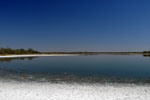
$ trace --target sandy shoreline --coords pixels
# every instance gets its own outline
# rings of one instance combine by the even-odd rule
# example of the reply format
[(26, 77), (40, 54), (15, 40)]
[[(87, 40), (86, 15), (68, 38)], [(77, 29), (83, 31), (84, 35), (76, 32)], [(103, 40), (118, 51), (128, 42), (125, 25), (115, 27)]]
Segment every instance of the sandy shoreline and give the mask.
[(28, 83), (4, 82), (0, 81), (0, 100), (150, 100), (150, 87), (149, 85), (145, 86), (141, 85), (125, 84), (82, 84), (78, 84), (74, 83), (70, 84), (64, 83), (34, 83), (30, 82)]
[[(86, 53), (84, 54), (80, 53), (78, 54), (28, 54), (22, 55), (24, 54), (18, 55), (0, 55), (0, 58), (11, 58), (24, 57), (37, 57), (44, 56), (42, 57), (47, 56), (72, 56), (85, 55), (93, 55), (95, 54)], [(130, 55), (144, 55), (146, 58), (146, 56), (150, 56), (149, 52), (148, 54), (138, 53), (126, 53), (127, 56), (127, 54)], [(98, 55), (124, 55), (126, 54), (116, 53), (102, 53), (100, 54)], [(96, 53), (96, 55), (97, 55), (97, 54)]]
[(47, 56), (74, 56), (78, 54), (32, 54), (30, 55), (3, 55), (5, 56), (1, 55), (0, 54), (0, 58), (10, 58), (23, 57), (40, 57), (44, 56), (42, 57)]

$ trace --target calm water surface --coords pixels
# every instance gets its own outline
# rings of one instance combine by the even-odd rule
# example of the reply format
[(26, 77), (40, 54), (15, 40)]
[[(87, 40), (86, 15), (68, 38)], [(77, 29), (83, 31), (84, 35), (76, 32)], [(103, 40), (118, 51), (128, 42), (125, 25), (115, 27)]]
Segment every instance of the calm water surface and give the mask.
[(1, 59), (0, 62), (0, 67), (1, 75), (6, 73), (10, 73), (12, 72), (16, 73), (20, 72), (30, 74), (35, 73), (46, 74), (65, 75), (87, 76), (107, 77), (111, 77), (128, 78), (150, 78), (150, 57), (145, 57), (141, 55), (89, 55), (87, 56), (60, 56), (42, 57), (23, 59), (25, 58), (17, 59)]

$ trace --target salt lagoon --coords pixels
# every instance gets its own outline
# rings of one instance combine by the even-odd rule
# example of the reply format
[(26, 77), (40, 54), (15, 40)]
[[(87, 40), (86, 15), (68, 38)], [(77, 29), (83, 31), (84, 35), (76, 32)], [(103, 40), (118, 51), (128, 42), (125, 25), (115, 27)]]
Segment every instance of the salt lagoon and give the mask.
[(150, 61), (149, 63), (150, 58), (139, 55), (92, 55), (88, 56), (61, 56), (39, 57), (33, 57), (16, 59), (6, 58), (2, 58), (0, 61), (0, 100), (118, 100), (149, 100), (150, 98)]

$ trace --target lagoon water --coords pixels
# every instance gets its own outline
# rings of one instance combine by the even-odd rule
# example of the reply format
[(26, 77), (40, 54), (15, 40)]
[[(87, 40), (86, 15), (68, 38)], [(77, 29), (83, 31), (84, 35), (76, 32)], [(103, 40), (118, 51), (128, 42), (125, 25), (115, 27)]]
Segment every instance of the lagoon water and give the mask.
[(145, 57), (141, 55), (88, 55), (86, 56), (59, 56), (41, 57), (15, 58), (10, 58), (0, 59), (0, 100), (150, 100), (150, 57)]
[(149, 57), (145, 57), (141, 55), (88, 55), (86, 56), (58, 56), (46, 57), (26, 58), (16, 58), (12, 59), (8, 58), (2, 59), (0, 61), (0, 70), (2, 75), (0, 76), (8, 76), (6, 75), (12, 76), (14, 75), (19, 77), (23, 74), (27, 75), (29, 74), (35, 76), (33, 75), (38, 75), (44, 77), (45, 74), (46, 78), (48, 76), (53, 76), (61, 78), (65, 76), (71, 76), (68, 78), (75, 77), (87, 77), (106, 78), (111, 78), (130, 79), (149, 79), (150, 77), (150, 59)]

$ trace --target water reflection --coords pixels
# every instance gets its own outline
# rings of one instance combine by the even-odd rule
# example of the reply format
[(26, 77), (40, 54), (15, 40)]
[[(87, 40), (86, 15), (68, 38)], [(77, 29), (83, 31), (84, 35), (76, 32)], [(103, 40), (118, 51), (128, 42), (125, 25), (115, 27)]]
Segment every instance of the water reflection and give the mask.
[(36, 57), (17, 57), (15, 58), (0, 58), (0, 62), (10, 62), (16, 60), (33, 60), (34, 58), (38, 58)]
[(145, 57), (150, 57), (150, 55), (142, 55)]
[[(146, 55), (94, 55), (90, 55), (88, 56), (73, 56), (41, 57), (36, 58), (38, 59), (33, 59), (37, 57), (33, 57), (13, 58), (4, 58), (0, 59), (0, 62), (9, 62), (7, 63), (0, 63), (0, 80), (6, 80), (27, 81), (48, 82), (95, 82), (99, 83), (112, 82), (118, 82), (129, 83), (127, 82), (135, 83), (139, 83), (143, 82), (148, 83), (150, 84), (150, 64), (149, 59), (143, 58), (146, 57), (150, 57)], [(17, 60), (18, 61), (13, 61), (13, 60)], [(33, 61), (28, 61), (28, 60), (32, 60)]]

